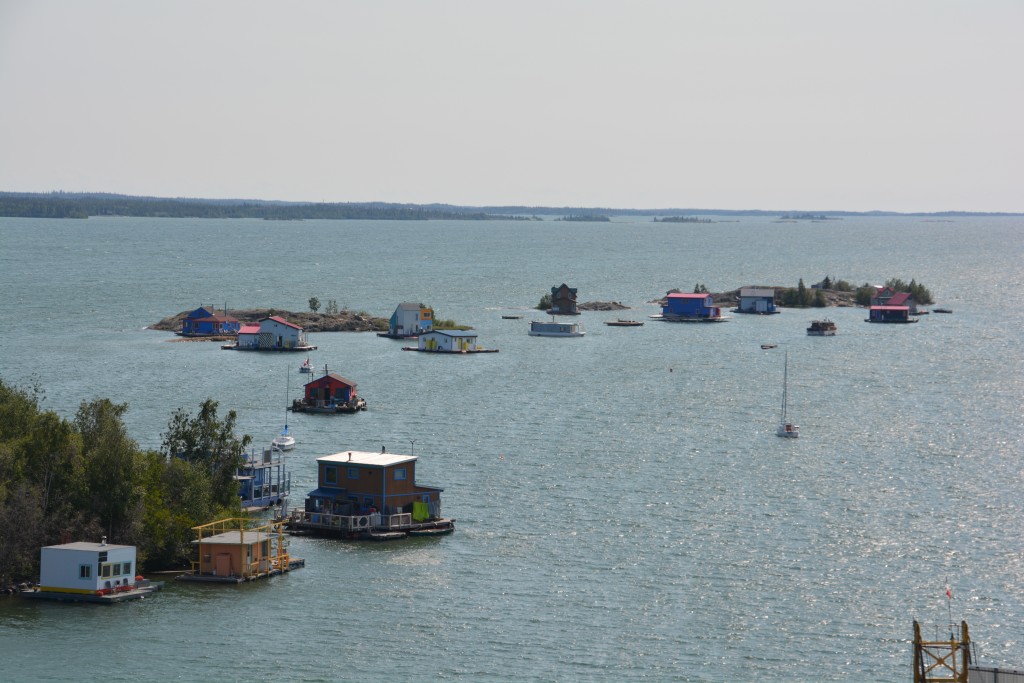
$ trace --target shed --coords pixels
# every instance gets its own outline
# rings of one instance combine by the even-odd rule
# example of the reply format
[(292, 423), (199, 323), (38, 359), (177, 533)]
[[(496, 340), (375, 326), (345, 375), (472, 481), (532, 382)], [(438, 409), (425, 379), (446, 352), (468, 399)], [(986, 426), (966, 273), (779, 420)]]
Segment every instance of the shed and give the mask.
[(745, 287), (740, 290), (738, 305), (738, 312), (746, 313), (769, 314), (778, 312), (774, 302), (775, 292), (773, 288), (765, 288)]
[(333, 403), (348, 403), (357, 396), (357, 384), (354, 382), (334, 373), (327, 373), (321, 377), (306, 384), (305, 389), (305, 403), (315, 406)]
[(107, 544), (104, 539), (102, 543), (76, 542), (43, 547), (41, 551), (40, 590), (46, 592), (86, 594), (92, 595), (102, 590), (114, 590), (135, 585), (136, 570), (136, 546)]
[(419, 336), (418, 344), (421, 351), (455, 352), (472, 352), (477, 350), (477, 342), (478, 336), (475, 332), (467, 331), (433, 331)]

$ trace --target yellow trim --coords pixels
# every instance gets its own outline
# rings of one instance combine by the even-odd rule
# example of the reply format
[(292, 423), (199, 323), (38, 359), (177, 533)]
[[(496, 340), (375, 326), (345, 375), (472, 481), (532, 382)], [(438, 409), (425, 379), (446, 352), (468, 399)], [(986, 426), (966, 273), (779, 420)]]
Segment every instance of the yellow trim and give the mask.
[(95, 595), (98, 589), (78, 589), (58, 587), (39, 586), (39, 590), (43, 592), (53, 592), (68, 593), (88, 595)]

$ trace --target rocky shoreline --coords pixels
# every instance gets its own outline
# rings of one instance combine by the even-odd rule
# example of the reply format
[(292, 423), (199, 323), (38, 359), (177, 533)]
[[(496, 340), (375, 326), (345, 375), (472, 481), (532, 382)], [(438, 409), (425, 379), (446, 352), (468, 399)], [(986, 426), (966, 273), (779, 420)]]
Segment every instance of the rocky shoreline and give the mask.
[[(388, 327), (388, 319), (376, 317), (360, 312), (358, 313), (344, 310), (334, 314), (328, 314), (308, 312), (295, 312), (276, 309), (246, 309), (244, 310), (230, 310), (228, 314), (244, 324), (254, 324), (266, 317), (276, 315), (302, 327), (305, 332), (371, 332), (386, 331)], [(163, 319), (154, 325), (150, 325), (149, 329), (178, 332), (182, 329), (182, 321), (192, 311), (184, 311), (178, 314)], [(202, 340), (209, 340), (213, 337), (201, 337)]]

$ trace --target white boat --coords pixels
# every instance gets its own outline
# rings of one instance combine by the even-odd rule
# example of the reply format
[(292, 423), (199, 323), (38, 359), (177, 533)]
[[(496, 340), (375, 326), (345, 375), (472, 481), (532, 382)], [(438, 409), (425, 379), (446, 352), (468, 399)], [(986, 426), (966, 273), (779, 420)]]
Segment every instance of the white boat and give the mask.
[(288, 426), (286, 422), (284, 429), (280, 435), (272, 440), (272, 446), (275, 450), (284, 451), (292, 450), (296, 444), (295, 438), (290, 435)]
[(529, 333), (530, 336), (569, 337), (582, 337), (585, 333), (580, 323), (552, 322), (531, 321)]
[(299, 372), (302, 373), (313, 373), (313, 367), (309, 358), (307, 357), (300, 367)]
[(290, 372), (286, 380), (286, 396), (285, 421), (284, 428), (280, 435), (272, 440), (272, 448), (279, 451), (285, 451), (292, 450), (296, 444), (294, 437), (289, 433), (289, 429), (287, 421), (288, 417), (288, 400), (290, 397)]
[(799, 426), (788, 420), (787, 412), (788, 392), (788, 351), (787, 351), (785, 360), (784, 381), (782, 401), (781, 419), (777, 429), (777, 435), (786, 438), (795, 438), (799, 437)]

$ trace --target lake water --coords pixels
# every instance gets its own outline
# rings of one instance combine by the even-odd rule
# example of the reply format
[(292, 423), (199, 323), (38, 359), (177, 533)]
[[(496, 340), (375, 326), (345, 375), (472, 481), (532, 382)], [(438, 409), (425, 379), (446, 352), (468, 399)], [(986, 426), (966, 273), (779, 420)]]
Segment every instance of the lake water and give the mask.
[[(480, 343), (501, 353), (454, 357), (402, 353), (403, 343), (358, 333), (311, 334), (314, 361), (357, 382), (370, 410), (353, 416), (292, 415), (287, 418), (299, 445), (289, 456), (295, 507), (315, 484), (315, 458), (346, 449), (416, 452), (420, 483), (444, 486), (444, 512), (458, 520), (455, 535), (387, 544), (349, 544), (327, 539), (292, 538), (290, 551), (308, 564), (290, 575), (239, 587), (174, 584), (152, 599), (106, 608), (0, 599), (0, 681), (387, 681), (909, 681), (913, 618), (921, 620), (929, 637), (945, 635), (947, 578), (954, 592), (952, 619), (967, 619), (984, 665), (1024, 669), (1024, 566), (1022, 500), (1024, 315), (1016, 294), (1024, 289), (1024, 218), (965, 218), (943, 223), (908, 217), (791, 223), (749, 217), (704, 226), (620, 219), (608, 224), (546, 222), (286, 222), (108, 218), (74, 222), (0, 218), (0, 375), (8, 384), (44, 386), (44, 406), (70, 418), (81, 402), (104, 396), (129, 405), (125, 423), (140, 446), (157, 449), (173, 411), (213, 398), (239, 414), (240, 430), (265, 443), (281, 430), (287, 393), (298, 393), (300, 356), (228, 352), (211, 343), (171, 343), (172, 334), (144, 329), (166, 316), (201, 305), (305, 310), (310, 296), (387, 318), (400, 301), (418, 301), (477, 330)], [(776, 316), (737, 316), (723, 324), (606, 328), (603, 320), (647, 317), (666, 290), (812, 283), (827, 275), (857, 283), (916, 278), (954, 315), (925, 315), (916, 325), (868, 325), (862, 308), (787, 310)], [(578, 288), (580, 301), (617, 300), (635, 310), (581, 315), (587, 336), (579, 339), (529, 338), (530, 306), (562, 281)], [(789, 356), (790, 415), (802, 426), (800, 440), (776, 438), (785, 351)], [(835, 338), (806, 337), (808, 321), (826, 315), (839, 325)]]

